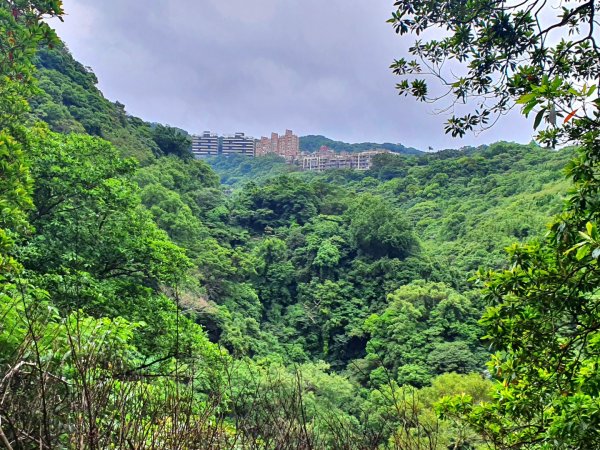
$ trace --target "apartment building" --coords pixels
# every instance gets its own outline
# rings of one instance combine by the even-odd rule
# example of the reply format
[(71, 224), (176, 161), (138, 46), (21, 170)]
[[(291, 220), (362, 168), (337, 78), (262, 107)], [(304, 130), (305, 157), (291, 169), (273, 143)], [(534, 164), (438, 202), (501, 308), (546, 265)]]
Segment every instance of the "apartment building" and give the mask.
[(255, 153), (255, 157), (264, 156), (270, 153), (274, 153), (272, 150), (272, 142), (270, 138), (262, 136), (261, 139), (256, 141)]
[(219, 154), (219, 137), (209, 131), (205, 131), (202, 135), (198, 136), (192, 136), (192, 152), (196, 158), (208, 156), (215, 156)]
[(373, 156), (384, 153), (392, 153), (386, 150), (374, 150), (357, 153), (342, 153), (338, 154), (323, 146), (319, 151), (313, 154), (304, 154), (300, 159), (301, 165), (303, 170), (312, 171), (322, 171), (334, 169), (342, 169), (367, 170), (371, 168)]
[(297, 160), (299, 156), (299, 137), (293, 134), (292, 130), (286, 130), (284, 135), (279, 135), (275, 132), (271, 133), (271, 137), (261, 137), (261, 139), (256, 141), (256, 156), (263, 156), (269, 154), (276, 154), (285, 158), (287, 162), (292, 162)]
[(221, 154), (225, 156), (236, 155), (234, 154), (255, 157), (255, 140), (253, 137), (247, 136), (243, 133), (239, 132), (232, 135), (222, 137)]
[(278, 137), (278, 151), (279, 155), (283, 156), (287, 161), (293, 161), (297, 159), (299, 155), (299, 140), (298, 136), (294, 135), (291, 130), (286, 130), (285, 134)]

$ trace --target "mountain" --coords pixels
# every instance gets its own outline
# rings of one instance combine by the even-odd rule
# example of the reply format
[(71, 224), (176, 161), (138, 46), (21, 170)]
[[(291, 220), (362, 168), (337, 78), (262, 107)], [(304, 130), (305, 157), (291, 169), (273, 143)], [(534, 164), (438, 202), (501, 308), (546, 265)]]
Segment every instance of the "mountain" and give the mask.
[(412, 147), (406, 147), (401, 144), (385, 143), (380, 144), (368, 142), (352, 144), (340, 141), (336, 141), (321, 135), (309, 135), (300, 137), (300, 151), (313, 152), (318, 151), (321, 146), (326, 146), (338, 152), (342, 151), (353, 152), (359, 152), (376, 149), (384, 149), (403, 154), (410, 155), (421, 155), (425, 153)]
[[(479, 289), (467, 280), (480, 268), (502, 269), (509, 263), (504, 249), (516, 241), (537, 242), (549, 217), (560, 211), (567, 185), (561, 170), (573, 156), (572, 148), (555, 151), (503, 142), (483, 147), (426, 154), (395, 144), (346, 144), (319, 136), (302, 137), (304, 151), (327, 145), (337, 150), (359, 151), (377, 147), (407, 154), (376, 156), (369, 171), (294, 172), (276, 156), (255, 159), (233, 158), (214, 161), (215, 171), (206, 162), (190, 158), (187, 133), (173, 127), (149, 123), (126, 114), (123, 104), (104, 99), (93, 72), (75, 61), (64, 46), (39, 52), (36, 61), (40, 91), (31, 100), (31, 116), (19, 122), (14, 138), (1, 129), (0, 155), (10, 162), (0, 178), (0, 338), (1, 420), (10, 415), (9, 426), (0, 429), (9, 448), (84, 448), (340, 448), (418, 448), (426, 439), (438, 448), (456, 448), (455, 436), (465, 436), (461, 448), (478, 448), (480, 437), (450, 419), (437, 419), (434, 403), (446, 395), (461, 394), (478, 401), (490, 400), (491, 380), (485, 364), (490, 355), (481, 340), (485, 333), (479, 320), (486, 306)], [(11, 101), (0, 88), (0, 101)]]

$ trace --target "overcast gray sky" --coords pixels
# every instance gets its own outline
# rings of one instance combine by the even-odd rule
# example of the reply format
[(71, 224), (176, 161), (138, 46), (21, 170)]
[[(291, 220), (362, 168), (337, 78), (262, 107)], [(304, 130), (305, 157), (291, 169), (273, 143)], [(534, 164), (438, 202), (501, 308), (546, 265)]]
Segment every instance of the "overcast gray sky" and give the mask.
[(395, 142), (424, 149), (430, 146), (436, 149), (506, 140), (528, 142), (532, 137), (531, 125), (514, 114), (501, 120), (492, 130), (460, 140), (445, 135), (442, 128), (445, 117), (433, 113), (433, 106), (398, 96), (393, 88), (397, 80), (388, 67), (394, 58), (405, 55), (414, 38), (399, 38), (385, 22), (393, 9), (392, 0), (64, 0), (66, 15), (64, 24), (56, 24), (59, 33), (79, 61), (93, 68), (99, 79), (99, 86), (107, 98), (124, 103), (128, 112), (149, 121), (165, 123), (196, 133), (207, 130), (223, 133), (242, 131), (257, 137), (290, 128), (301, 135), (318, 134), (345, 141)]

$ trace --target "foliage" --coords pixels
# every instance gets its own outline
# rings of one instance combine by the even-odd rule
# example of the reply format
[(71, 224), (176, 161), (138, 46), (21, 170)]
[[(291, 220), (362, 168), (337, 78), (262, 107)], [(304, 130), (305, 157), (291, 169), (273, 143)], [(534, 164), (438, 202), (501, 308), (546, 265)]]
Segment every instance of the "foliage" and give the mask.
[(241, 185), (251, 181), (257, 182), (293, 171), (294, 167), (286, 163), (284, 159), (274, 154), (269, 154), (255, 158), (248, 158), (247, 156), (237, 155), (212, 157), (205, 159), (211, 166), (221, 177), (221, 183), (232, 186)]
[(31, 181), (24, 157), (23, 147), (27, 144), (22, 135), (22, 123), (28, 110), (27, 99), (34, 90), (33, 65), (31, 57), (37, 47), (43, 44), (52, 45), (58, 41), (53, 31), (42, 19), (53, 16), (60, 17), (63, 11), (59, 0), (45, 2), (33, 1), (18, 2), (14, 4), (4, 3), (0, 6), (0, 68), (0, 167), (2, 174), (0, 178), (0, 277), (7, 271), (11, 271), (18, 267), (17, 263), (10, 255), (16, 232), (23, 232), (27, 225), (24, 212), (31, 207), (30, 191)]
[(492, 383), (476, 374), (462, 375), (448, 373), (434, 378), (430, 386), (419, 389), (409, 386), (400, 386), (389, 378), (385, 384), (369, 393), (369, 397), (365, 405), (365, 420), (373, 426), (380, 423), (391, 431), (388, 443), (389, 448), (404, 450), (441, 450), (451, 448), (485, 448), (483, 439), (471, 428), (463, 423), (450, 418), (440, 419), (436, 413), (437, 404), (444, 401), (450, 396), (458, 396), (466, 398), (478, 405), (489, 400)]
[(15, 260), (10, 257), (10, 251), (14, 243), (15, 235), (27, 231), (28, 226), (25, 212), (32, 207), (30, 194), (31, 186), (31, 180), (28, 168), (25, 163), (22, 147), (11, 135), (5, 132), (0, 132), (0, 166), (3, 175), (0, 179), (0, 273), (12, 270), (16, 265)]
[(434, 375), (445, 373), (465, 373), (477, 372), (483, 365), (486, 355), (479, 347), (479, 329), (477, 325), (478, 311), (467, 298), (441, 283), (427, 283), (416, 281), (397, 290), (388, 296), (388, 306), (380, 315), (374, 314), (364, 323), (371, 337), (367, 345), (367, 359), (370, 363), (382, 367), (372, 373), (371, 379), (376, 385), (383, 381), (378, 379), (383, 368), (397, 378), (399, 385), (410, 384), (419, 387), (426, 386)]
[[(504, 143), (485, 148), (443, 152), (418, 158), (400, 156), (376, 162), (373, 170), (363, 174), (332, 172), (321, 174), (296, 173), (248, 184), (233, 192), (229, 208), (231, 224), (250, 230), (252, 239), (244, 238), (228, 243), (253, 249), (252, 264), (257, 269), (250, 279), (262, 307), (230, 299), (234, 288), (228, 280), (243, 281), (247, 275), (235, 270), (236, 262), (221, 268), (216, 262), (230, 252), (212, 247), (211, 255), (221, 254), (203, 265), (219, 277), (203, 280), (212, 301), (226, 305), (229, 311), (241, 310), (236, 305), (247, 304), (246, 310), (267, 334), (261, 337), (280, 341), (284, 357), (301, 362), (309, 357), (326, 359), (336, 369), (348, 367), (357, 380), (368, 383), (371, 371), (378, 369), (376, 359), (365, 360), (369, 335), (362, 323), (372, 314), (381, 314), (389, 304), (387, 298), (402, 286), (418, 280), (447, 283), (463, 292), (468, 288), (465, 275), (481, 266), (500, 267), (506, 260), (501, 246), (510, 244), (515, 238), (526, 239), (542, 232), (547, 217), (561, 205), (555, 195), (561, 188), (559, 170), (571, 153), (548, 151), (535, 146), (520, 146)], [(474, 333), (463, 341), (447, 342), (441, 337), (424, 350), (415, 350), (422, 362), (408, 364), (402, 371), (414, 384), (426, 383), (432, 374), (454, 370), (483, 370), (483, 355)], [(471, 323), (481, 313), (482, 305), (475, 295), (469, 294)], [(529, 201), (535, 201), (537, 206), (526, 215), (519, 211)], [(242, 346), (262, 355), (259, 342)], [(233, 329), (221, 322), (222, 336), (232, 336)], [(396, 355), (397, 344), (387, 341), (390, 354)], [(397, 167), (403, 171), (403, 176), (388, 176)], [(232, 318), (238, 327), (248, 330), (241, 320)], [(425, 325), (428, 333), (435, 333), (433, 326)], [(393, 362), (387, 368), (396, 371)]]
[(241, 224), (249, 227), (257, 231), (263, 231), (266, 227), (275, 228), (287, 225), (291, 222), (300, 225), (306, 223), (310, 217), (316, 214), (319, 202), (316, 191), (312, 185), (294, 179), (288, 176), (280, 176), (262, 186), (248, 184), (237, 200), (236, 211), (236, 220)]
[(0, 54), (0, 130), (14, 127), (28, 110), (27, 99), (31, 94), (34, 83), (32, 57), (37, 47), (42, 44), (51, 45), (55, 44), (57, 40), (55, 33), (42, 19), (52, 17), (60, 17), (63, 13), (61, 0), (41, 1), (20, 1), (13, 4), (5, 2), (0, 8), (0, 46), (3, 50)]
[[(117, 101), (113, 103), (105, 99), (96, 86), (98, 81), (91, 69), (75, 61), (64, 44), (60, 42), (50, 49), (40, 49), (35, 56), (35, 63), (38, 71), (36, 76), (40, 89), (35, 97), (31, 98), (32, 112), (35, 117), (48, 123), (52, 130), (63, 133), (73, 132), (86, 133), (107, 139), (115, 145), (125, 157), (134, 157), (145, 164), (153, 160), (155, 156), (163, 153), (157, 142), (161, 138), (155, 132), (150, 124), (127, 114), (124, 105)], [(180, 132), (164, 126), (167, 135), (173, 130), (177, 140)], [(169, 151), (169, 141), (165, 140), (162, 145)], [(173, 150), (178, 151), (176, 146)]]
[[(592, 174), (597, 163), (594, 141), (582, 143), (581, 157), (568, 166), (576, 184), (563, 212), (552, 224), (550, 232), (544, 240), (526, 245), (514, 245), (509, 250), (512, 264), (506, 271), (479, 274), (485, 282), (487, 301), (492, 305), (482, 319), (491, 347), (496, 351), (490, 363), (490, 370), (501, 383), (491, 404), (475, 408), (467, 402), (448, 405), (448, 413), (462, 415), (499, 447), (532, 446), (536, 448), (551, 448), (596, 447), (600, 441), (595, 426), (600, 416), (597, 409), (598, 385), (596, 378), (597, 341), (597, 264), (598, 260), (596, 224), (599, 213), (595, 203), (597, 183)], [(592, 170), (584, 172), (576, 171), (583, 159)], [(586, 133), (597, 139), (595, 130)]]
[[(430, 30), (439, 28), (443, 30), (440, 37), (416, 41), (409, 51), (416, 59), (410, 60), (401, 57), (391, 65), (395, 73), (410, 78), (402, 80), (397, 86), (400, 94), (409, 95), (423, 101), (447, 96), (454, 103), (476, 102), (475, 110), (459, 117), (454, 116), (447, 122), (446, 131), (455, 136), (462, 136), (469, 130), (495, 122), (494, 117), (510, 109), (518, 98), (528, 105), (524, 111), (527, 115), (535, 105), (528, 102), (534, 97), (538, 99), (537, 103), (548, 100), (547, 106), (538, 113), (537, 125), (544, 116), (554, 129), (543, 138), (553, 144), (558, 137), (557, 117), (565, 117), (578, 108), (577, 102), (581, 96), (577, 87), (599, 79), (600, 51), (596, 43), (596, 4), (592, 1), (579, 0), (554, 8), (539, 0), (528, 0), (509, 5), (487, 0), (477, 2), (449, 1), (440, 3), (399, 0), (394, 3), (396, 9), (389, 20), (398, 34), (427, 35)], [(430, 93), (426, 75), (441, 79), (448, 90), (437, 95)], [(461, 66), (461, 70), (449, 66), (449, 60), (456, 60)], [(583, 95), (590, 93), (586, 87)]]
[(172, 127), (157, 124), (152, 129), (152, 138), (164, 155), (175, 155), (182, 159), (191, 159), (193, 156), (191, 152), (191, 147), (192, 141), (190, 136), (182, 130)]
[(392, 258), (397, 257), (402, 259), (415, 252), (418, 246), (408, 224), (402, 220), (400, 211), (380, 199), (369, 194), (365, 194), (355, 199), (348, 211), (350, 218), (349, 229), (350, 237), (358, 249), (365, 254), (375, 257), (387, 256)]

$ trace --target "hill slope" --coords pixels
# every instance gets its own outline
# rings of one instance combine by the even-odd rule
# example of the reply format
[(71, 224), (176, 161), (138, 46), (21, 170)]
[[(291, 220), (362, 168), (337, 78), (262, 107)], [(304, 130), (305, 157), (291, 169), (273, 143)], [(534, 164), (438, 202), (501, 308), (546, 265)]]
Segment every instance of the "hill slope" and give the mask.
[(52, 130), (62, 133), (85, 133), (106, 139), (120, 149), (123, 156), (133, 156), (145, 165), (157, 156), (173, 152), (185, 157), (191, 144), (186, 133), (179, 129), (161, 125), (148, 123), (126, 113), (124, 105), (118, 102), (112, 102), (106, 99), (96, 85), (98, 81), (93, 71), (76, 61), (62, 43), (51, 49), (43, 48), (39, 50), (35, 59), (38, 83), (41, 90), (30, 102), (34, 116), (48, 123)]
[(300, 151), (313, 152), (318, 151), (321, 146), (326, 146), (336, 151), (360, 152), (375, 149), (385, 149), (402, 154), (411, 155), (418, 155), (423, 154), (423, 152), (414, 148), (406, 147), (401, 144), (385, 143), (380, 144), (368, 142), (351, 144), (340, 141), (336, 141), (320, 135), (310, 135), (300, 137)]

